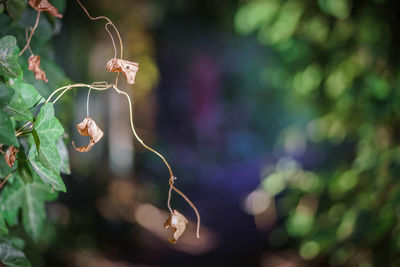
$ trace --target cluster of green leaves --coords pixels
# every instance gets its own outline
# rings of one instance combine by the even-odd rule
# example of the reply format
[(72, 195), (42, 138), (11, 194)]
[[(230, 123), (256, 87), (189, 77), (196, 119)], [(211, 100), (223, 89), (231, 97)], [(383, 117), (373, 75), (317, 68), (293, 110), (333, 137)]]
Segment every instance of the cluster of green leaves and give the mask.
[[(299, 241), (299, 253), (303, 258), (316, 260), (327, 259), (331, 265), (372, 266), (399, 265), (400, 243), (398, 237), (400, 233), (399, 215), (400, 185), (398, 178), (400, 163), (399, 129), (400, 121), (400, 100), (398, 47), (396, 14), (388, 12), (399, 6), (392, 1), (370, 0), (363, 1), (341, 0), (320, 0), (316, 1), (298, 0), (252, 0), (241, 6), (235, 15), (235, 29), (242, 34), (255, 36), (261, 44), (271, 48), (274, 52), (268, 55), (268, 65), (260, 76), (268, 89), (283, 92), (288, 109), (312, 118), (305, 123), (299, 123), (284, 133), (285, 157), (280, 160), (272, 172), (268, 171), (262, 183), (263, 187), (268, 194), (276, 197), (279, 214), (285, 219), (284, 228), (272, 231), (271, 240), (279, 236), (283, 239), (284, 232)], [(293, 156), (299, 148), (305, 156), (308, 152), (306, 146), (325, 150), (323, 161), (312, 169), (304, 170)]]
[[(27, 56), (19, 56), (20, 48), (25, 42), (25, 28), (33, 24), (35, 16), (35, 11), (28, 9), (26, 1), (16, 0), (8, 0), (0, 4), (0, 104), (0, 141), (3, 151), (13, 145), (19, 150), (15, 164), (10, 168), (3, 157), (0, 158), (0, 178), (4, 179), (9, 176), (8, 180), (0, 190), (0, 257), (0, 261), (8, 266), (28, 266), (29, 264), (21, 250), (24, 242), (15, 235), (22, 226), (28, 237), (35, 242), (40, 239), (46, 219), (45, 203), (54, 200), (57, 196), (57, 191), (66, 192), (66, 187), (59, 173), (70, 174), (67, 149), (64, 142), (64, 130), (54, 113), (53, 103), (45, 103), (45, 99), (56, 87), (67, 84), (68, 80), (58, 66), (49, 59), (51, 50), (46, 43), (52, 36), (57, 23), (54, 18), (42, 16), (36, 33), (31, 44), (33, 50), (43, 52), (44, 56), (42, 67), (47, 73), (49, 84), (36, 80), (31, 72), (27, 70)], [(59, 8), (66, 4), (57, 0)]]

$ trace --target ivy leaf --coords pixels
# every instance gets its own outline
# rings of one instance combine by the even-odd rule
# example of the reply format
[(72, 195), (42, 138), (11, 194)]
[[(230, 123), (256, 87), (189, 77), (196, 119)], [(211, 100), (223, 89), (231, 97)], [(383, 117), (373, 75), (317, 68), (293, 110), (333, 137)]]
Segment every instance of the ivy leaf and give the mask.
[(52, 103), (47, 103), (42, 106), (36, 120), (35, 129), (41, 142), (51, 143), (55, 144), (55, 143), (64, 132), (64, 130), (57, 118), (54, 115), (54, 108)]
[(33, 114), (27, 109), (22, 105), (17, 103), (13, 103), (15, 104), (5, 106), (3, 109), (5, 112), (11, 116), (12, 116), (18, 121), (22, 122), (29, 121), (33, 121)]
[(32, 179), (33, 174), (32, 170), (29, 165), (28, 165), (26, 156), (24, 152), (22, 151), (21, 150), (18, 154), (18, 172), (19, 176), (25, 184), (30, 183), (33, 181), (33, 177)]
[(17, 175), (14, 173), (12, 177), (10, 177), (6, 185), (2, 191), (0, 195), (0, 207), (2, 212), (2, 216), (4, 220), (8, 223), (9, 226), (15, 226), (18, 222), (18, 215), (20, 199), (19, 200), (19, 195), (15, 194), (13, 194), (13, 190), (12, 189), (13, 185), (18, 179)]
[(8, 233), (8, 229), (5, 223), (4, 218), (3, 219), (1, 212), (0, 215), (0, 236), (7, 235)]
[[(66, 192), (66, 188), (64, 183), (60, 175), (61, 161), (57, 148), (54, 144), (46, 147), (40, 145), (41, 143), (37, 135), (36, 130), (32, 130), (32, 136), (28, 136), (28, 142), (30, 146), (28, 155), (29, 159), (29, 162), (33, 169), (45, 183), (50, 184), (53, 189), (56, 190)], [(42, 146), (44, 149), (44, 151), (42, 150)], [(57, 170), (54, 168), (58, 168)]]
[(22, 267), (31, 266), (24, 253), (17, 248), (16, 248), (12, 242), (13, 241), (8, 238), (0, 238), (0, 262), (9, 267)]
[(11, 100), (14, 93), (14, 90), (1, 83), (0, 84), (0, 107), (2, 108), (8, 104), (9, 104)]
[(46, 182), (50, 183), (53, 189), (59, 191), (66, 192), (66, 188), (64, 183), (62, 179), (59, 174), (55, 173), (54, 171), (43, 166), (41, 162), (37, 160), (31, 158), (30, 163), (34, 170), (40, 177), (40, 178)]
[(66, 174), (71, 174), (70, 165), (69, 161), (68, 150), (64, 142), (62, 137), (61, 136), (58, 140), (56, 145), (57, 145), (58, 152), (60, 156), (61, 160), (61, 163), (60, 172)]
[(28, 110), (36, 105), (42, 98), (37, 90), (32, 85), (22, 82), (19, 77), (16, 79), (9, 79), (9, 86), (14, 90), (14, 94), (11, 99), (10, 104), (4, 107), (4, 112), (5, 111), (19, 121), (33, 121), (33, 114)]
[(17, 45), (16, 37), (8, 35), (0, 39), (0, 75), (4, 76), (6, 79), (11, 78), (15, 78), (21, 75), (22, 71), (21, 67), (18, 62), (19, 53), (20, 49)]
[(33, 182), (29, 184), (24, 185), (21, 179), (15, 179), (5, 187), (0, 197), (1, 203), (1, 207), (4, 217), (8, 223), (12, 225), (17, 222), (18, 215), (18, 211), (22, 209), (22, 225), (26, 232), (31, 236), (34, 241), (38, 240), (42, 231), (46, 217), (45, 202), (53, 200), (58, 195), (50, 191), (47, 185), (42, 182), (36, 175), (33, 175)]
[(14, 95), (11, 100), (10, 105), (19, 104), (28, 109), (29, 109), (37, 105), (42, 98), (38, 91), (35, 88), (35, 87), (29, 84), (25, 83), (19, 78), (15, 79), (10, 79), (9, 82), (9, 86), (15, 91)]
[(66, 187), (60, 176), (60, 170), (62, 165), (58, 147), (57, 147), (56, 142), (64, 132), (64, 129), (54, 115), (54, 110), (52, 102), (47, 104), (43, 105), (37, 117), (34, 130), (32, 132), (32, 136), (28, 137), (28, 142), (30, 145), (29, 160), (34, 170), (40, 177), (43, 181), (51, 185), (53, 189), (60, 191), (66, 192)]
[(38, 154), (40, 162), (46, 167), (53, 171), (56, 175), (60, 171), (61, 161), (56, 144), (56, 142), (59, 138), (64, 132), (64, 130), (57, 118), (54, 115), (54, 109), (52, 103), (47, 103), (41, 107), (40, 113), (38, 114), (35, 125), (35, 128), (32, 133), (35, 139), (35, 143), (38, 150)]
[(9, 117), (6, 113), (1, 110), (0, 111), (0, 143), (10, 145), (19, 146), (19, 144), (15, 136), (14, 127)]

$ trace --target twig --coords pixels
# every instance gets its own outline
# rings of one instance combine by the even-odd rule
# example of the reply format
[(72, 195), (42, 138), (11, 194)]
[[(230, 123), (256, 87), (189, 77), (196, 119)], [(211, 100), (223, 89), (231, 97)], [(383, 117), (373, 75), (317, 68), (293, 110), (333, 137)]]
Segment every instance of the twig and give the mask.
[(22, 55), (29, 46), (34, 33), (38, 25), (41, 11), (38, 11), (38, 12), (35, 23), (34, 27), (32, 29), (26, 44), (24, 48), (21, 51), (19, 55), (20, 56)]

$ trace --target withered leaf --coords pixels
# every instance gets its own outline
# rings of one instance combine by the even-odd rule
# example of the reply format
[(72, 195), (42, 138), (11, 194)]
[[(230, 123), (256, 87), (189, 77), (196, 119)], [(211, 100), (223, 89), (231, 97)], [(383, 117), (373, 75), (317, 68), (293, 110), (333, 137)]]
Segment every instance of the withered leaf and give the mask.
[(74, 149), (80, 152), (87, 152), (91, 150), (94, 145), (95, 144), (101, 139), (103, 135), (103, 131), (98, 127), (93, 119), (89, 117), (88, 117), (83, 120), (83, 121), (76, 125), (76, 127), (80, 135), (85, 136), (90, 136), (90, 140), (88, 145), (84, 146), (78, 147), (75, 146), (74, 142), (72, 142)]
[(17, 149), (12, 145), (7, 150), (4, 156), (7, 164), (11, 167), (13, 166), (16, 160), (16, 154), (20, 151)]
[(125, 76), (127, 80), (128, 84), (134, 84), (135, 82), (135, 78), (136, 74), (139, 69), (139, 64), (134, 62), (132, 62), (117, 58), (113, 58), (107, 62), (106, 67), (109, 72), (122, 72)]
[(46, 82), (48, 82), (47, 77), (46, 79), (46, 74), (40, 67), (40, 60), (41, 60), (40, 56), (36, 55), (31, 55), (28, 60), (28, 70), (33, 71), (34, 74), (36, 79), (38, 80), (42, 80)]
[(176, 244), (177, 240), (182, 236), (186, 228), (186, 226), (188, 222), (184, 216), (180, 213), (174, 209), (173, 214), (171, 214), (164, 224), (165, 229), (170, 228), (171, 226), (173, 234), (173, 238), (169, 238), (168, 241), (173, 244)]
[(29, 0), (29, 5), (33, 8), (38, 11), (46, 11), (50, 13), (53, 16), (61, 19), (63, 16), (62, 14), (58, 13), (58, 9), (50, 4), (47, 0)]

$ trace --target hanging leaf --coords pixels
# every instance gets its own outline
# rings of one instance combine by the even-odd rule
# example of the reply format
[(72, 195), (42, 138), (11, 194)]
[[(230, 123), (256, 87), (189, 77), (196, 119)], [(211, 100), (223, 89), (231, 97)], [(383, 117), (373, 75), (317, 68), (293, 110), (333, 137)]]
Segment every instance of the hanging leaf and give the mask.
[(50, 191), (48, 186), (41, 181), (36, 175), (33, 175), (33, 182), (29, 184), (24, 185), (21, 179), (15, 179), (4, 188), (0, 196), (1, 208), (4, 217), (10, 225), (16, 225), (18, 218), (18, 212), (20, 208), (22, 211), (22, 224), (26, 232), (31, 236), (33, 240), (37, 241), (41, 234), (46, 216), (45, 205), (45, 201), (51, 201), (58, 195)]
[(4, 156), (7, 164), (11, 167), (13, 166), (16, 159), (16, 154), (20, 151), (17, 149), (12, 145), (7, 150)]
[(74, 149), (80, 152), (87, 152), (91, 150), (94, 145), (95, 144), (101, 139), (103, 135), (103, 131), (98, 127), (93, 119), (89, 117), (87, 117), (80, 123), (76, 125), (76, 127), (80, 135), (85, 136), (90, 136), (90, 140), (88, 145), (79, 147), (77, 148), (74, 143), (75, 142), (72, 142)]
[(4, 36), (0, 41), (0, 76), (4, 76), (6, 79), (11, 78), (15, 78), (19, 76), (22, 72), (21, 67), (18, 62), (20, 48), (17, 45), (16, 37), (12, 36)]
[(135, 78), (136, 74), (139, 69), (139, 67), (138, 63), (127, 61), (122, 59), (114, 58), (107, 62), (106, 67), (109, 72), (122, 72), (125, 76), (127, 80), (128, 84), (134, 84), (135, 82)]
[(178, 211), (174, 210), (173, 212), (163, 225), (167, 229), (171, 227), (172, 229), (173, 234), (173, 238), (169, 238), (168, 241), (174, 245), (177, 241), (183, 234), (186, 229), (186, 226), (188, 222), (184, 216), (180, 213)]
[(47, 0), (29, 0), (29, 5), (33, 8), (38, 11), (46, 11), (50, 13), (53, 16), (61, 19), (63, 16), (63, 15), (58, 13), (58, 9), (50, 4)]
[(48, 82), (47, 77), (46, 79), (46, 74), (40, 67), (40, 56), (36, 55), (31, 55), (28, 60), (28, 70), (32, 71), (34, 74), (36, 79), (38, 80), (42, 80), (46, 82)]
[(31, 266), (24, 253), (17, 248), (13, 243), (13, 241), (9, 238), (0, 238), (0, 262), (6, 266), (9, 267), (26, 267)]

